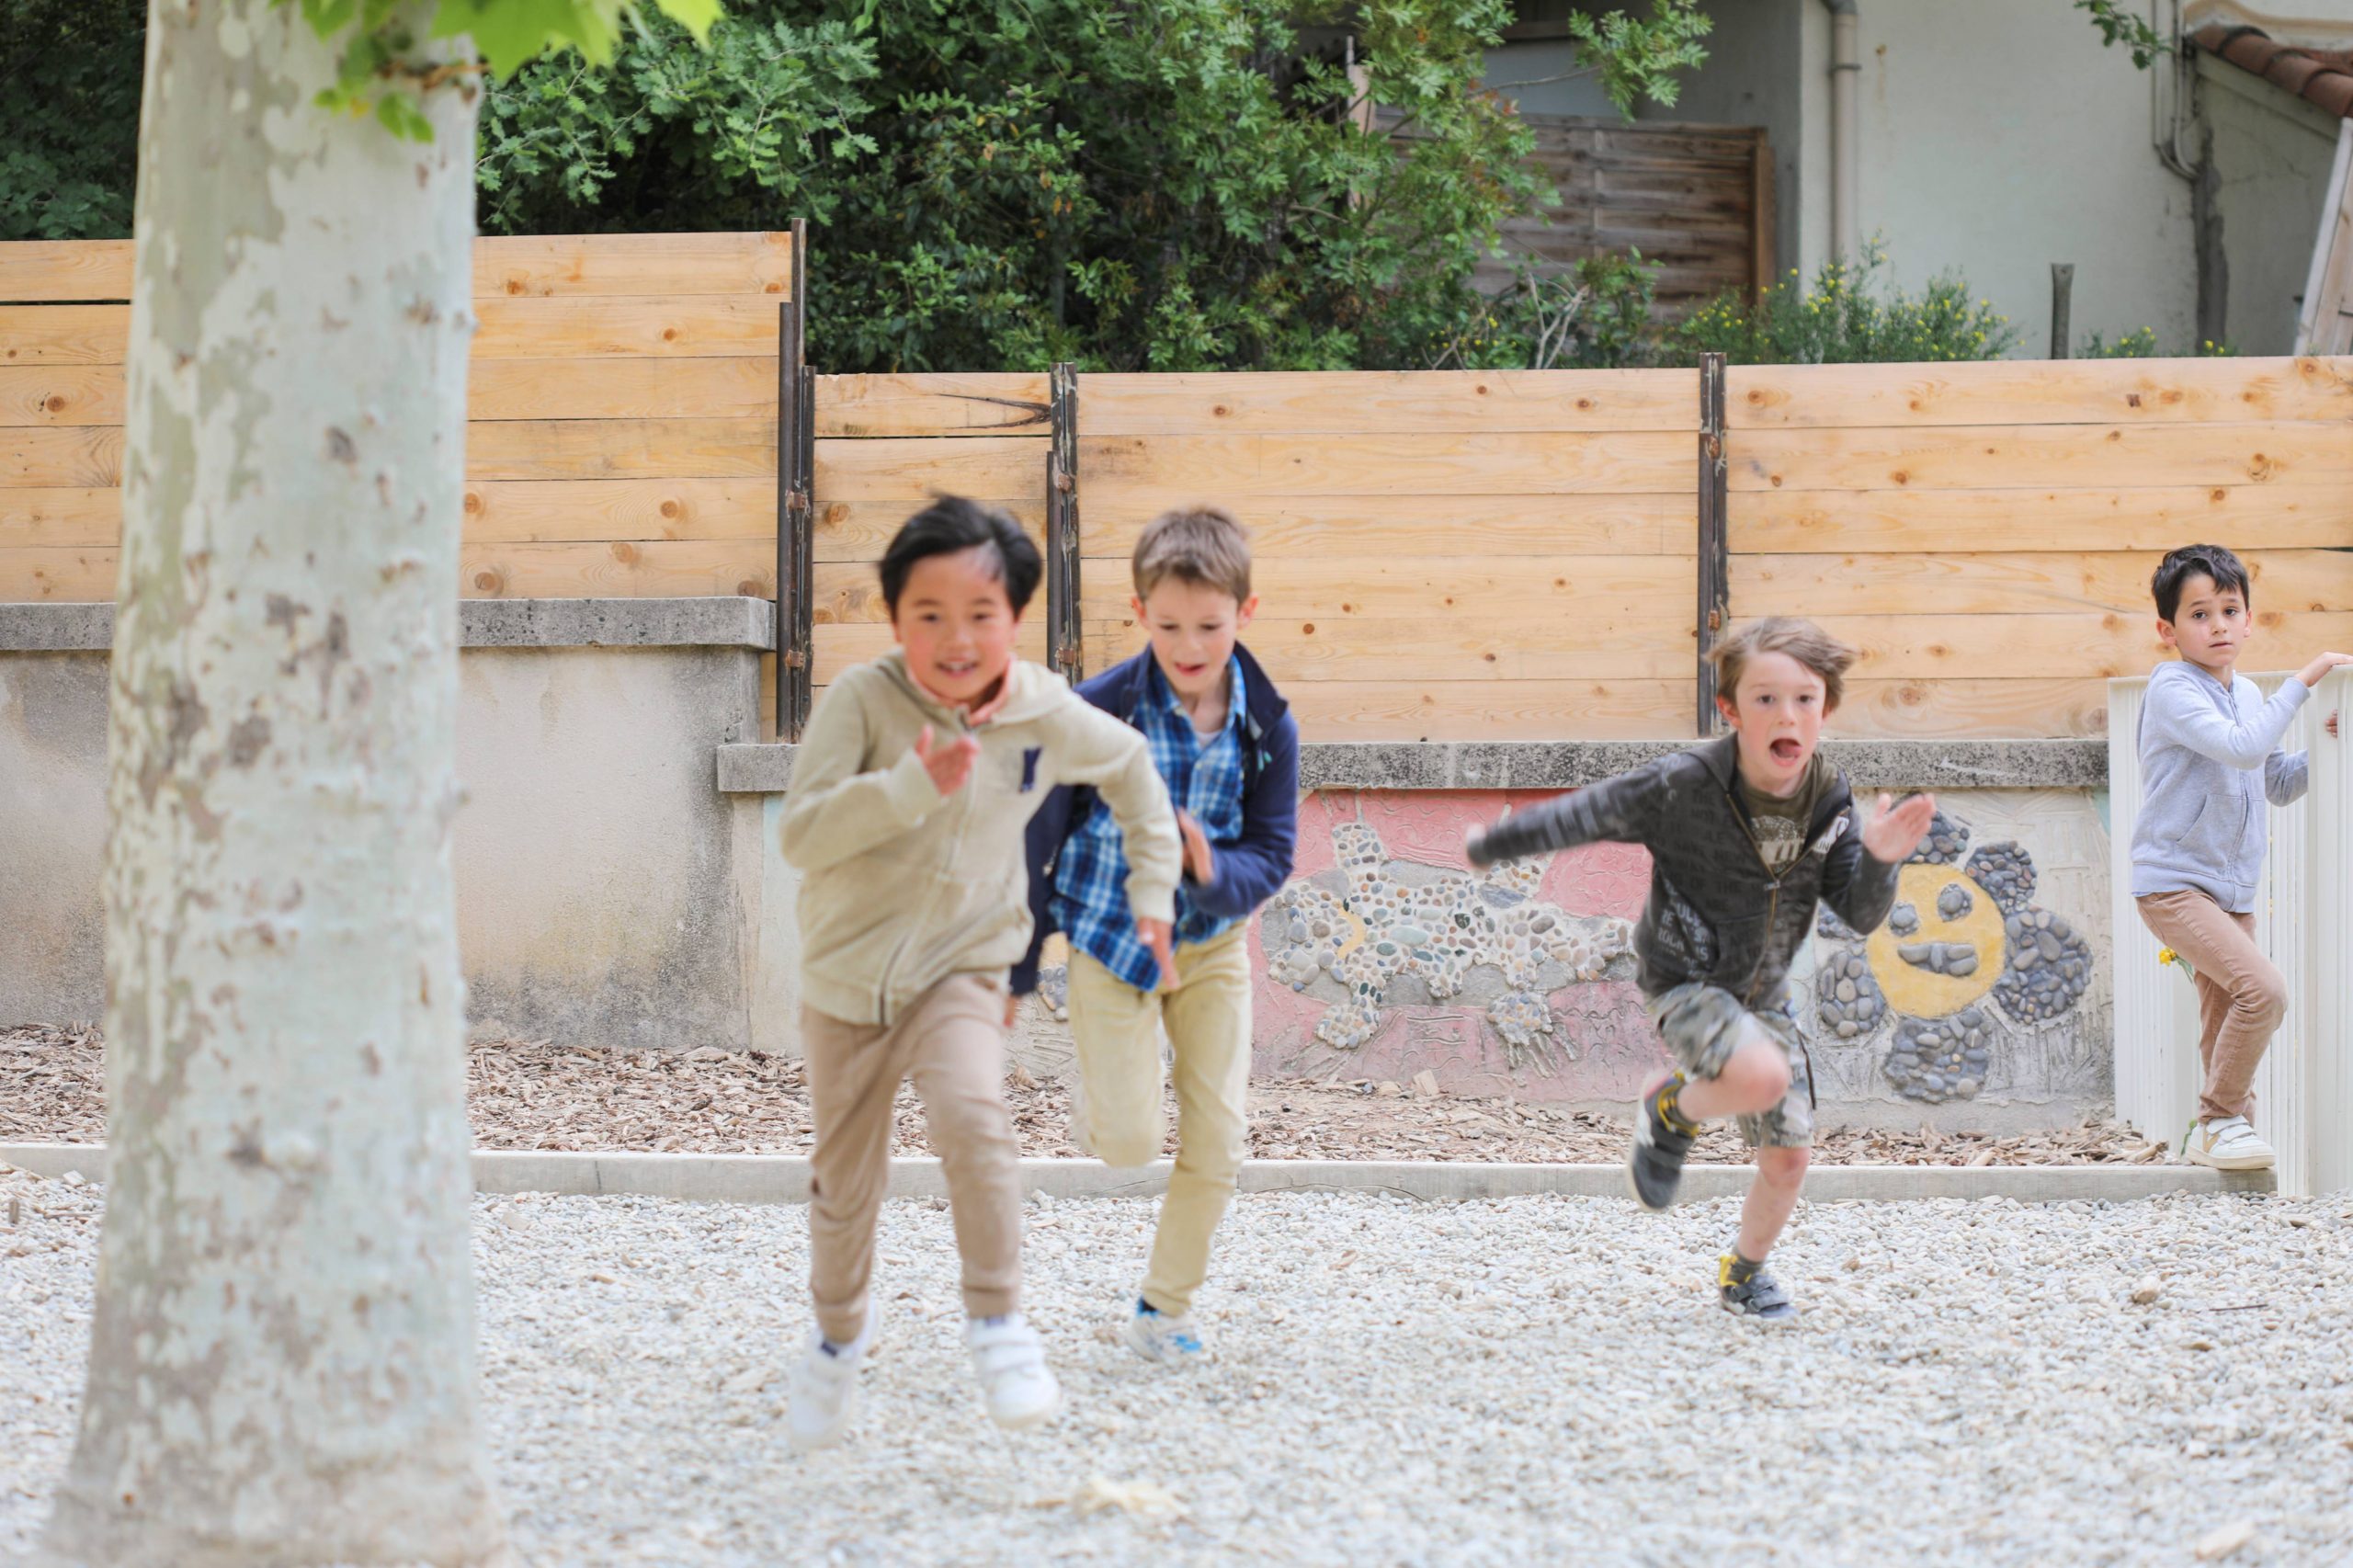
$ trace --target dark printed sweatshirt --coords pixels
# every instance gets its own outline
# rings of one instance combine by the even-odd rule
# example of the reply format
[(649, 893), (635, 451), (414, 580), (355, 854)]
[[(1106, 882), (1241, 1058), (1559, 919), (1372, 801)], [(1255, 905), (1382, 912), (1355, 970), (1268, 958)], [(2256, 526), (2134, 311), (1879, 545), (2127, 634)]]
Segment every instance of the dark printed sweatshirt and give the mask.
[(1471, 846), (1473, 862), (1482, 865), (1599, 842), (1639, 844), (1653, 858), (1652, 881), (1634, 938), (1640, 989), (1653, 998), (1684, 983), (1703, 983), (1726, 990), (1751, 1007), (1768, 1004), (1779, 994), (1794, 956), (1810, 933), (1820, 901), (1859, 934), (1872, 930), (1886, 917), (1895, 899), (1898, 866), (1879, 861), (1864, 850), (1852, 794), (1843, 777), (1835, 777), (1815, 807), (1803, 850), (1778, 877), (1768, 869), (1740, 794), (1734, 735), (1677, 753), (1507, 818)]

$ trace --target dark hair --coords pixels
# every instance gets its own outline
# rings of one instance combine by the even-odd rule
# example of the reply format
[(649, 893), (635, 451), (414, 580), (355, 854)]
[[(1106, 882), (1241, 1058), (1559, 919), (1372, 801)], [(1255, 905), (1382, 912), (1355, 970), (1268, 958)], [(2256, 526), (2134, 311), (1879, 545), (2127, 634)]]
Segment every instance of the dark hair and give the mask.
[(930, 505), (905, 520), (892, 540), (880, 563), (881, 583), (886, 605), (893, 614), (910, 572), (923, 559), (985, 547), (991, 551), (1013, 612), (1020, 615), (1034, 594), (1043, 572), (1041, 552), (1007, 512), (961, 496), (938, 495)]
[(2165, 556), (2153, 576), (2152, 588), (2159, 619), (2171, 623), (2176, 618), (2185, 584), (2193, 575), (2210, 576), (2219, 591), (2236, 590), (2250, 608), (2252, 603), (2251, 578), (2240, 558), (2225, 547), (2199, 544), (2174, 550)]
[(1736, 702), (1740, 681), (1750, 661), (1761, 654), (1777, 653), (1788, 655), (1824, 682), (1824, 712), (1835, 712), (1842, 701), (1844, 677), (1856, 660), (1856, 651), (1807, 619), (1787, 617), (1769, 617), (1747, 624), (1709, 651), (1707, 657), (1717, 672), (1719, 699)]

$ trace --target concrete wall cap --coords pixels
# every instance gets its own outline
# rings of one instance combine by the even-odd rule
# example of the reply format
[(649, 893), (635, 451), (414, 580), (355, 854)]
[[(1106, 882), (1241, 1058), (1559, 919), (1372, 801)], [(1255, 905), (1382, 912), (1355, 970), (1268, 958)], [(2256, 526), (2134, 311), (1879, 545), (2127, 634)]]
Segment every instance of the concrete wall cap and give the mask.
[[(738, 647), (766, 652), (774, 646), (774, 606), (763, 598), (730, 596), (699, 597), (578, 599), (480, 599), (460, 601), (460, 644), (467, 648), (662, 647)], [(0, 603), (0, 652), (105, 651), (110, 648), (114, 617), (112, 604)]]
[[(1311, 743), (1302, 748), (1302, 786), (1310, 790), (1560, 790), (1582, 787), (1696, 743), (1686, 741), (1600, 742)], [(2102, 789), (2108, 784), (2107, 742), (2097, 739), (2051, 740), (1859, 740), (1825, 742), (1824, 754), (1859, 790)], [(717, 788), (727, 793), (779, 792), (789, 788), (792, 746), (770, 743), (718, 747)]]

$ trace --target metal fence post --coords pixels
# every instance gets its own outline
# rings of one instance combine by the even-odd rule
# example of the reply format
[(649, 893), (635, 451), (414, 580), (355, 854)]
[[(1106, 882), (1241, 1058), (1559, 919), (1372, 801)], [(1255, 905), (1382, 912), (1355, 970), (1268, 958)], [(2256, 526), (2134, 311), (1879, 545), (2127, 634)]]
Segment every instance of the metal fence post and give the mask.
[(777, 619), (775, 643), (777, 665), (776, 733), (779, 741), (799, 741), (811, 709), (811, 650), (813, 617), (812, 476), (813, 448), (813, 376), (805, 361), (806, 233), (804, 221), (794, 220), (791, 230), (791, 297), (779, 307), (778, 424)]
[(1050, 666), (1074, 682), (1084, 676), (1083, 632), (1080, 601), (1080, 528), (1076, 481), (1077, 381), (1074, 365), (1061, 361), (1052, 367), (1050, 377), (1051, 440), (1047, 461), (1047, 610)]
[(1728, 496), (1725, 438), (1725, 358), (1721, 352), (1707, 352), (1699, 358), (1700, 419), (1698, 446), (1698, 561), (1696, 733), (1704, 738), (1720, 728), (1715, 671), (1709, 656), (1729, 620), (1729, 549), (1725, 524)]

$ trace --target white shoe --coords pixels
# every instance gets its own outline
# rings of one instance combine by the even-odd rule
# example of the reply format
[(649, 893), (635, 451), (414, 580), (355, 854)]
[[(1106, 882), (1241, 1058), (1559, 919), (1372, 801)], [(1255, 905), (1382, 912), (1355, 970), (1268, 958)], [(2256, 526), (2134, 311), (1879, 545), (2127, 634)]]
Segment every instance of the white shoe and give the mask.
[(988, 1414), (999, 1426), (1016, 1432), (1045, 1425), (1061, 1411), (1059, 1385), (1047, 1366), (1040, 1335), (1017, 1312), (1001, 1318), (968, 1320), (965, 1338), (982, 1383)]
[(2270, 1169), (2276, 1163), (2276, 1151), (2256, 1132), (2244, 1117), (2232, 1117), (2218, 1121), (2193, 1123), (2186, 1139), (2184, 1153), (2188, 1163), (2227, 1171)]
[(1140, 1300), (1122, 1328), (1122, 1337), (1129, 1347), (1143, 1359), (1168, 1366), (1189, 1368), (1203, 1364), (1207, 1353), (1191, 1313), (1164, 1314)]
[(789, 1397), (789, 1429), (792, 1447), (805, 1451), (822, 1449), (840, 1440), (846, 1435), (855, 1410), (858, 1375), (871, 1340), (871, 1323), (853, 1345), (844, 1347), (827, 1347), (821, 1332), (813, 1330), (808, 1350), (790, 1379)]

